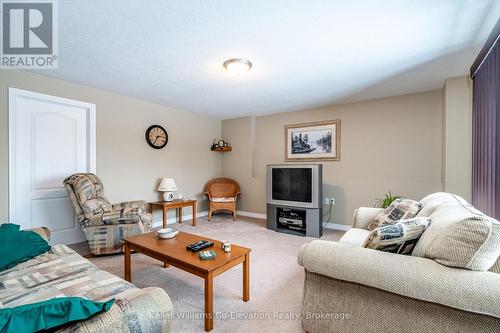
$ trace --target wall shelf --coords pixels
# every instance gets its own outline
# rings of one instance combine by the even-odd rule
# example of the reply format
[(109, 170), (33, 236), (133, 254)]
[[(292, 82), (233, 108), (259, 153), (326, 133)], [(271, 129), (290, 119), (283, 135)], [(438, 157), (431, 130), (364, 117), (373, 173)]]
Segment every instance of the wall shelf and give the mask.
[(232, 151), (232, 147), (218, 147), (214, 149), (214, 151), (221, 152), (228, 152)]

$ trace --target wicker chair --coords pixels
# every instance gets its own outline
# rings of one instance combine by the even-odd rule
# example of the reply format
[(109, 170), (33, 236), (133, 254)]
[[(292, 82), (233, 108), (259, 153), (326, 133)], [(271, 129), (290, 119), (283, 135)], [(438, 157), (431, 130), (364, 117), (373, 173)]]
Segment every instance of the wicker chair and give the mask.
[(220, 210), (228, 211), (232, 212), (234, 221), (237, 217), (237, 198), (240, 193), (240, 188), (239, 184), (235, 181), (231, 179), (227, 178), (217, 178), (209, 181), (205, 186), (204, 192), (208, 196), (209, 202), (209, 209), (208, 220), (210, 221), (213, 213)]

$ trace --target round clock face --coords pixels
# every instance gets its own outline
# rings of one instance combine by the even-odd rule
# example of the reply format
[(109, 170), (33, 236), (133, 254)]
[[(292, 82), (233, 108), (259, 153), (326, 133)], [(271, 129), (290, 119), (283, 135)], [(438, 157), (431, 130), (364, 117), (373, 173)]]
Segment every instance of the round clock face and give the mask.
[(166, 145), (168, 141), (168, 135), (166, 131), (162, 126), (156, 125), (151, 125), (147, 130), (145, 134), (146, 140), (151, 147), (156, 149), (160, 149), (166, 146)]

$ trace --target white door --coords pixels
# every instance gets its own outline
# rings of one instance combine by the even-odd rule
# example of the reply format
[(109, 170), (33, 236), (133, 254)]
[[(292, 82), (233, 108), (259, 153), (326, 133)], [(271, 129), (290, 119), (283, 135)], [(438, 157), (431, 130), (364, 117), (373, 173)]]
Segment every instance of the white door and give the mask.
[(9, 88), (9, 218), (11, 222), (21, 225), (22, 229), (41, 226), (47, 226), (52, 232), (51, 244), (70, 244), (85, 241), (63, 182), (66, 177), (76, 172), (95, 172), (95, 105), (87, 103), (17, 89)]

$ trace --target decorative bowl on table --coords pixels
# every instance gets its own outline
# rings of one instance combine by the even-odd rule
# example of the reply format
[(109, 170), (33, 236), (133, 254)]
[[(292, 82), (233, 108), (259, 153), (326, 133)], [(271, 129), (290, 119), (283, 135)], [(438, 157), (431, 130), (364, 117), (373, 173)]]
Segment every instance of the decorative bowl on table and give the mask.
[(175, 237), (178, 233), (179, 231), (173, 228), (164, 228), (156, 231), (157, 234), (159, 238), (163, 239), (167, 239)]

